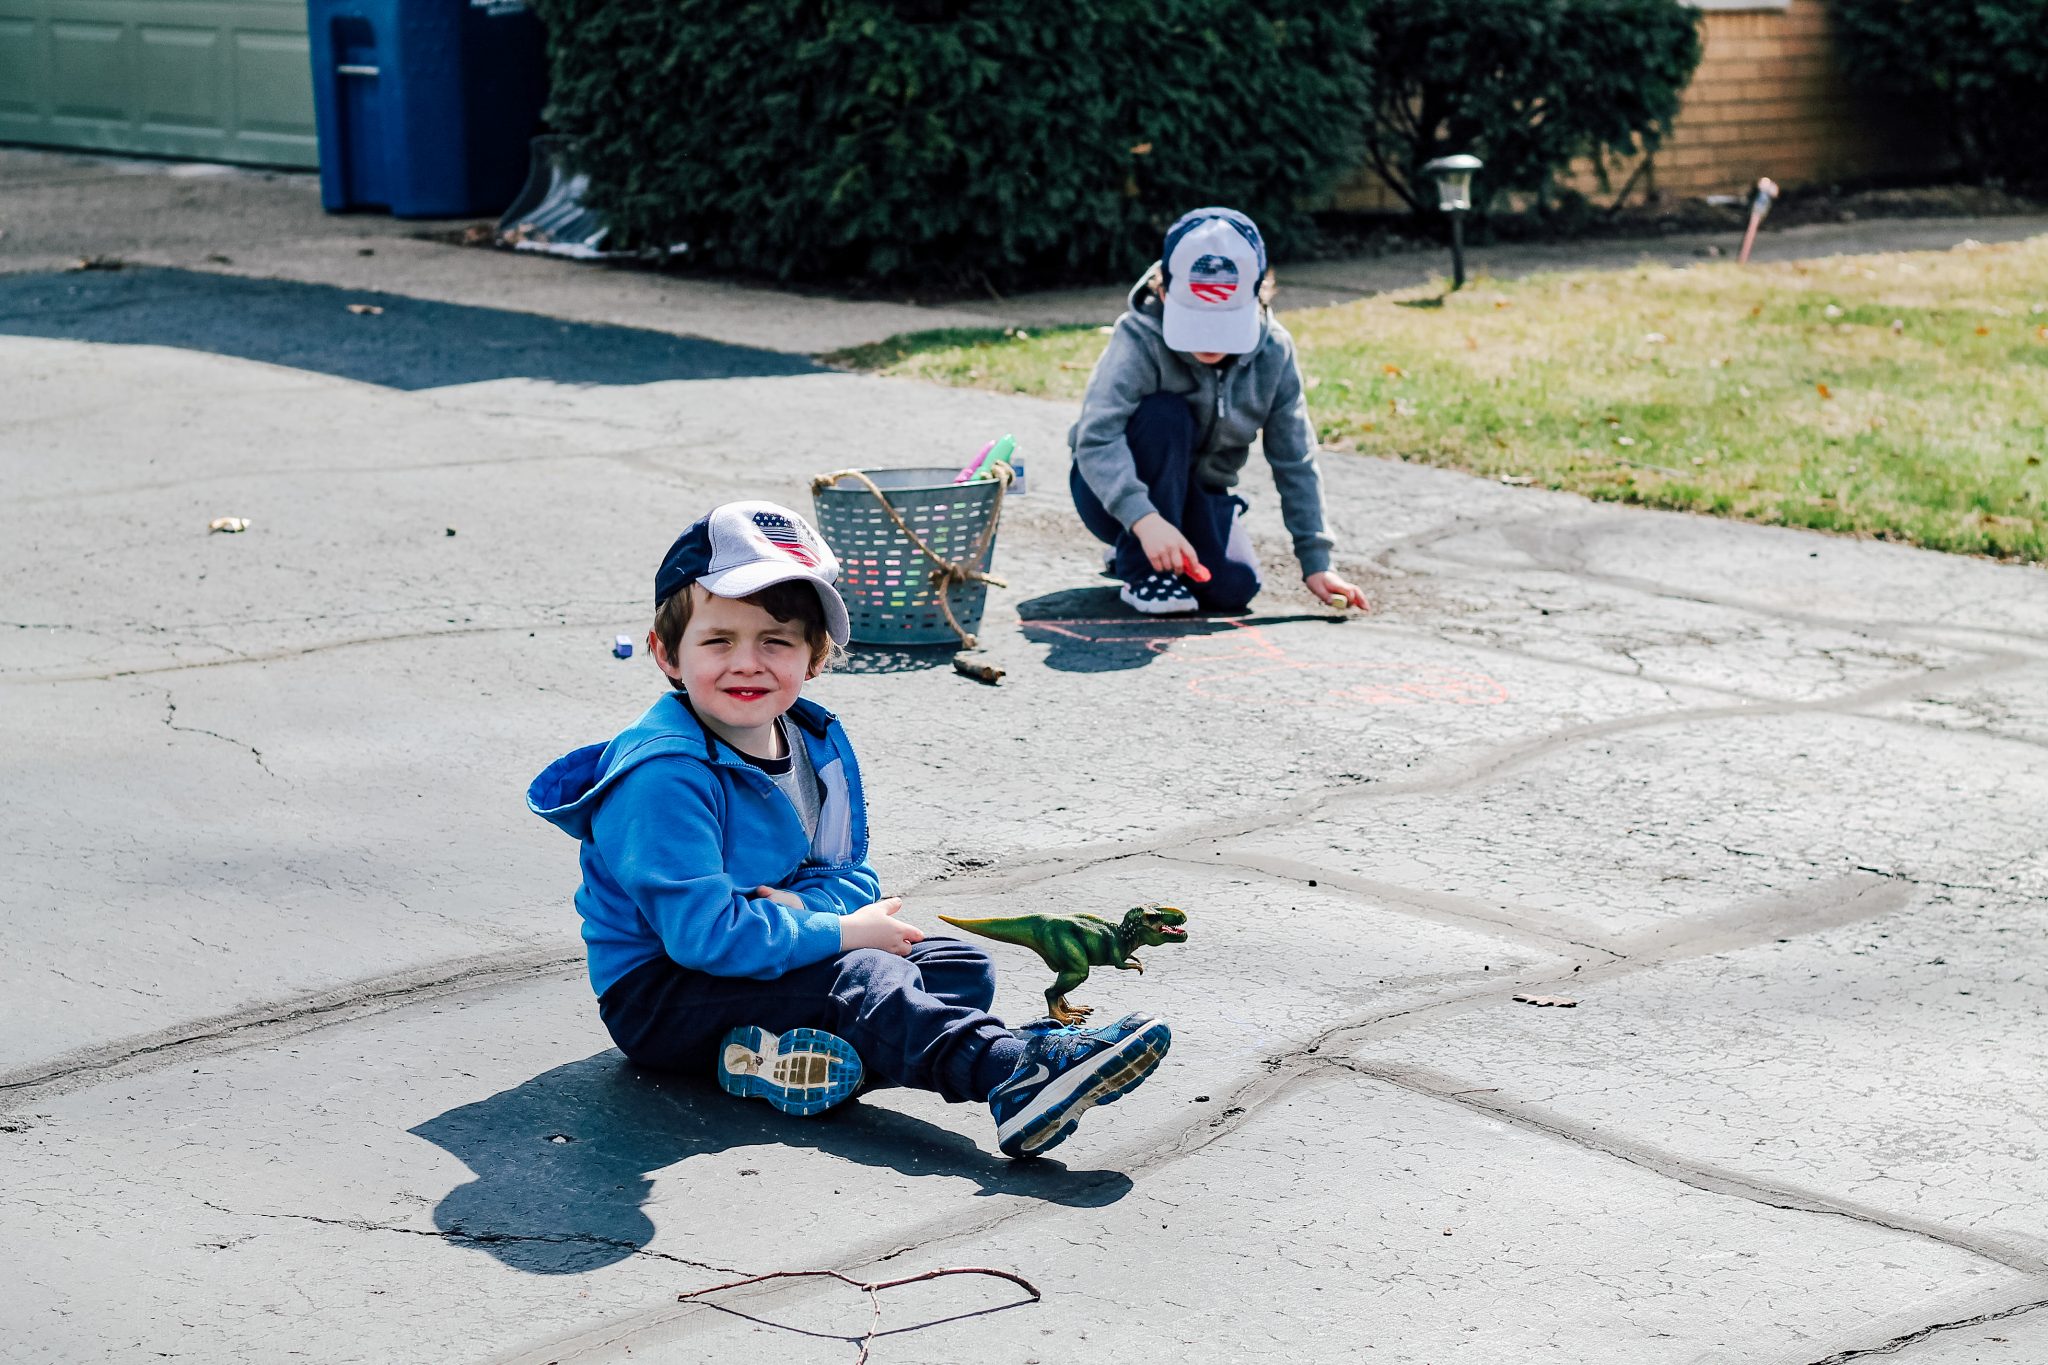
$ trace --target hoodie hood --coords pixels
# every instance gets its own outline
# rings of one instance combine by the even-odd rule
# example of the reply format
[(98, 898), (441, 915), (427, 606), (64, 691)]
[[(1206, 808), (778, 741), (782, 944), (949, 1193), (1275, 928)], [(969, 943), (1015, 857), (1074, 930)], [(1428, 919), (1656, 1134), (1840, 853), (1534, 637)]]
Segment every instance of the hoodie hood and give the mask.
[[(716, 765), (746, 768), (745, 760), (705, 727), (682, 692), (673, 692), (658, 699), (635, 723), (608, 743), (582, 746), (557, 759), (530, 782), (526, 802), (532, 812), (580, 841), (591, 837), (591, 818), (607, 790), (638, 765), (656, 757), (681, 756)], [(835, 719), (832, 713), (808, 699), (799, 698), (786, 717), (812, 736), (827, 739)]]

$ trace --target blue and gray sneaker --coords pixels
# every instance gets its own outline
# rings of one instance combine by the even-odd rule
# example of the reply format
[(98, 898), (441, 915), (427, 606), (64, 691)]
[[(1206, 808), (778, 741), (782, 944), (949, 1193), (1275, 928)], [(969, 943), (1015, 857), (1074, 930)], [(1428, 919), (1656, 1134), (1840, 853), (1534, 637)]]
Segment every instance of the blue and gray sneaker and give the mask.
[(759, 1097), (784, 1114), (807, 1116), (818, 1114), (855, 1094), (864, 1073), (861, 1060), (851, 1045), (835, 1035), (816, 1028), (799, 1028), (779, 1036), (758, 1027), (739, 1027), (729, 1032), (722, 1041), (717, 1067), (718, 1082), (726, 1092), (740, 1098)]
[(1024, 1034), (1025, 1050), (1015, 1072), (992, 1092), (988, 1100), (997, 1125), (998, 1147), (1008, 1157), (1035, 1157), (1057, 1145), (1073, 1131), (1082, 1115), (1093, 1106), (1113, 1102), (1141, 1084), (1169, 1051), (1172, 1036), (1166, 1022), (1143, 1013), (1131, 1013), (1109, 1026), (1094, 1028), (1066, 1027)]

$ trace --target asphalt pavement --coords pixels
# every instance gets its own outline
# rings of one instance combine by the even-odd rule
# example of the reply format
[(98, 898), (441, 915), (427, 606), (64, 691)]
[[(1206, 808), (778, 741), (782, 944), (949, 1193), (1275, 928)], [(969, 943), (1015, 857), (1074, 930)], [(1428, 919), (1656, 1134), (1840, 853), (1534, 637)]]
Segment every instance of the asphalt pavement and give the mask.
[[(1353, 454), (1325, 457), (1338, 564), (1375, 598), (1370, 616), (1336, 618), (1293, 583), (1270, 483), (1249, 485), (1271, 587), (1246, 617), (1152, 622), (1121, 611), (1063, 497), (1065, 405), (827, 371), (804, 358), (946, 310), (805, 298), (474, 251), (306, 212), (302, 177), (151, 175), (13, 153), (53, 193), (134, 194), (150, 214), (0, 238), (0, 685), (0, 927), (0, 1238), (13, 1262), (0, 1333), (9, 1361), (852, 1362), (876, 1317), (875, 1363), (1148, 1361), (2015, 1362), (2048, 1361), (2048, 1177), (2041, 1173), (2048, 1002), (2048, 580), (2041, 569), (1609, 505)], [(1150, 1009), (1173, 1020), (1176, 1047), (1156, 1077), (1037, 1164), (1004, 1161), (981, 1108), (885, 1090), (807, 1123), (621, 1062), (594, 1015), (576, 938), (574, 845), (523, 810), (525, 781), (557, 753), (620, 729), (663, 685), (645, 658), (612, 658), (612, 637), (645, 632), (651, 570), (678, 526), (718, 500), (757, 495), (805, 507), (817, 472), (944, 461), (1008, 430), (1030, 457), (1034, 491), (1007, 508), (982, 643), (1008, 674), (993, 688), (956, 676), (944, 651), (864, 649), (812, 688), (847, 724), (868, 773), (876, 864), (911, 918), (1180, 904), (1192, 936), (1078, 993), (1101, 1010)], [(996, 946), (1006, 1018), (1037, 1014), (1044, 972), (1024, 950)], [(832, 1269), (886, 1291), (806, 1277), (677, 1297), (770, 1272)], [(208, 264), (203, 216), (255, 226)], [(606, 347), (610, 374), (560, 355), (562, 335)], [(65, 255), (116, 255), (136, 268), (67, 272)]]

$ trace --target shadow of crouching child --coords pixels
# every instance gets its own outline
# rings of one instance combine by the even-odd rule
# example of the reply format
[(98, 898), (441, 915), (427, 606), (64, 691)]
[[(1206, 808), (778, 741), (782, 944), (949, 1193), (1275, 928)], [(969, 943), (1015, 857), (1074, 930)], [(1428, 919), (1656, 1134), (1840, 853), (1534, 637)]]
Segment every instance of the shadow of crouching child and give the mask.
[[(652, 1189), (652, 1173), (734, 1148), (781, 1143), (908, 1175), (972, 1180), (978, 1195), (1007, 1194), (1076, 1207), (1101, 1207), (1118, 1201), (1133, 1185), (1128, 1176), (1113, 1170), (1074, 1171), (1053, 1160), (1014, 1162), (945, 1127), (859, 1101), (817, 1118), (797, 1119), (724, 1095), (710, 1078), (643, 1070), (610, 1049), (543, 1073), (511, 1089), (443, 1113), (409, 1130), (463, 1160), (477, 1178), (450, 1191), (434, 1209), (435, 1225), (454, 1241), (485, 1251), (513, 1269), (544, 1275), (580, 1274), (618, 1263), (644, 1249), (658, 1231), (643, 1207)], [(736, 1197), (677, 1200), (677, 1213), (716, 1212), (731, 1202), (771, 1219), (780, 1202)], [(718, 1170), (705, 1172), (714, 1179), (765, 1179)], [(972, 1122), (986, 1123), (981, 1106), (965, 1106)], [(694, 1259), (687, 1239), (676, 1247), (678, 1258)], [(668, 1178), (689, 1182), (693, 1172), (686, 1166)], [(803, 1267), (747, 1266), (742, 1273)], [(671, 1226), (686, 1239), (697, 1229)]]

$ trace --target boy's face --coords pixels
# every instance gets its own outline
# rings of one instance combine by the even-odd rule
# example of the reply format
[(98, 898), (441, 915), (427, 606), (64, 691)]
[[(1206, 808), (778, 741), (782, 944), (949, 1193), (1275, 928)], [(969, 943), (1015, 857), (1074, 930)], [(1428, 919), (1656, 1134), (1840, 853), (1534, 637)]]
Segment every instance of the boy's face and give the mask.
[(693, 595), (692, 614), (678, 641), (675, 658), (669, 659), (658, 638), (650, 637), (650, 648), (663, 672), (683, 685), (698, 713), (732, 730), (743, 731), (765, 725), (788, 710), (800, 696), (802, 684), (812, 676), (811, 651), (801, 621), (781, 622), (756, 604), (712, 595), (694, 583), (685, 590)]

